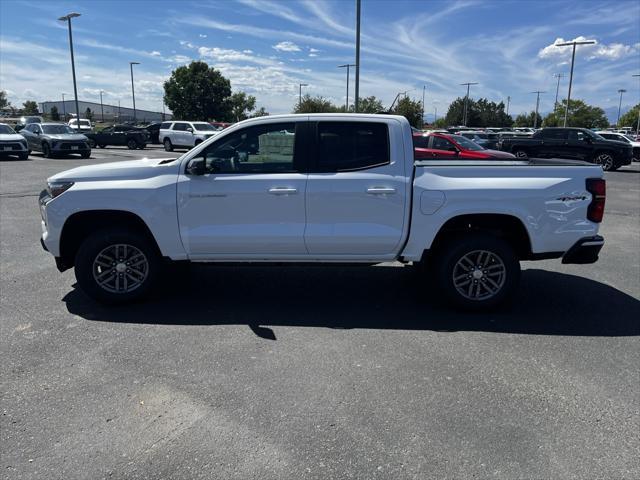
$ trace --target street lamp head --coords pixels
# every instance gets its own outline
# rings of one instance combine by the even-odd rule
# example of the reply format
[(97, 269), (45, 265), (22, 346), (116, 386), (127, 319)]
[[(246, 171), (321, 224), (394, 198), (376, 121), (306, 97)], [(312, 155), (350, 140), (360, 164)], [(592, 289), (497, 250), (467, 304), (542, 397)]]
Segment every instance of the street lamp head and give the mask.
[(624, 89), (620, 89), (619, 88), (618, 93), (624, 93), (628, 90)]
[(81, 14), (79, 13), (73, 12), (58, 18), (59, 21), (66, 21), (72, 19), (70, 18), (75, 18), (81, 16)]
[(582, 45), (594, 44), (598, 43), (594, 40), (587, 40), (585, 41), (574, 41), (555, 44), (553, 45), (556, 46), (563, 46)]
[(141, 63), (139, 62), (129, 62), (131, 66), (132, 65), (138, 65)]
[(305, 83), (300, 83), (299, 85), (300, 87), (307, 86), (309, 85)]

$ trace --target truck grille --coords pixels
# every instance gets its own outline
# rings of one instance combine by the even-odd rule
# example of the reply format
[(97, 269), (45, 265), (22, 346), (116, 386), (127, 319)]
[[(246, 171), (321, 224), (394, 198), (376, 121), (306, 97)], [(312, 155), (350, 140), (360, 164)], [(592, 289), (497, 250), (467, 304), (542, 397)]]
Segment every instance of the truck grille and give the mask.
[(87, 148), (85, 143), (84, 142), (72, 143), (65, 142), (61, 143), (59, 148), (63, 150), (71, 150), (71, 147), (74, 146), (78, 147), (80, 149), (85, 149)]
[(5, 143), (1, 143), (0, 146), (0, 151), (2, 151), (8, 148), (12, 150), (21, 151), (19, 150), (24, 150), (24, 146), (18, 142), (9, 142)]

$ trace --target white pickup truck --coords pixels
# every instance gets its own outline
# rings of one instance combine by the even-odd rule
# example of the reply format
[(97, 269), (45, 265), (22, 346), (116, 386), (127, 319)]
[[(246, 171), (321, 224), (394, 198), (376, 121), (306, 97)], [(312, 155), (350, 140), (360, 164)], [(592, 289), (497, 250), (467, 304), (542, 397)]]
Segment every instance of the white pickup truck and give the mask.
[(577, 161), (494, 160), (486, 161), (457, 160), (453, 151), (451, 160), (415, 161), (411, 127), (404, 117), (387, 115), (315, 114), (260, 117), (238, 123), (176, 159), (147, 159), (80, 167), (52, 176), (39, 201), (42, 218), (42, 246), (54, 256), (60, 271), (73, 267), (80, 287), (92, 298), (109, 303), (133, 300), (149, 292), (170, 261), (375, 264), (392, 261), (425, 265), (446, 298), (461, 308), (478, 309), (495, 306), (512, 297), (519, 280), (521, 260), (561, 258), (564, 263), (594, 263), (605, 240), (597, 234), (605, 203), (605, 184), (601, 167)]

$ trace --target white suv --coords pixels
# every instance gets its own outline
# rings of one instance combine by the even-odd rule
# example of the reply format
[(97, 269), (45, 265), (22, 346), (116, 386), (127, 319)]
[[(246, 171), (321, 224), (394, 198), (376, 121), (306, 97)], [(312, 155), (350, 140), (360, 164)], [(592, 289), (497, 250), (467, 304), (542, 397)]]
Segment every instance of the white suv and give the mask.
[(86, 119), (79, 119), (74, 118), (68, 121), (68, 126), (75, 130), (79, 130), (83, 132), (87, 132), (92, 130), (93, 126), (90, 120)]
[(206, 140), (221, 130), (206, 122), (198, 122), (176, 121), (174, 122), (166, 122), (162, 123), (159, 132), (159, 141), (163, 144), (166, 151), (172, 151), (174, 147), (185, 147), (190, 148)]

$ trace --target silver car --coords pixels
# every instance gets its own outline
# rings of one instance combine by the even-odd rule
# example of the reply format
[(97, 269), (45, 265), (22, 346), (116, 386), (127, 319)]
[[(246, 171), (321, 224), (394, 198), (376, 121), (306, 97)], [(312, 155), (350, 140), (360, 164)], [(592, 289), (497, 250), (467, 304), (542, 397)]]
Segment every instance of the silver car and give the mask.
[(0, 158), (5, 158), (11, 156), (17, 156), (21, 160), (28, 160), (28, 152), (27, 143), (25, 139), (14, 131), (9, 125), (0, 122)]
[(49, 158), (60, 155), (76, 154), (80, 154), (82, 158), (90, 158), (91, 150), (86, 136), (75, 132), (68, 125), (57, 123), (34, 123), (26, 125), (19, 133), (27, 140), (29, 152), (33, 151), (42, 152), (45, 158)]

